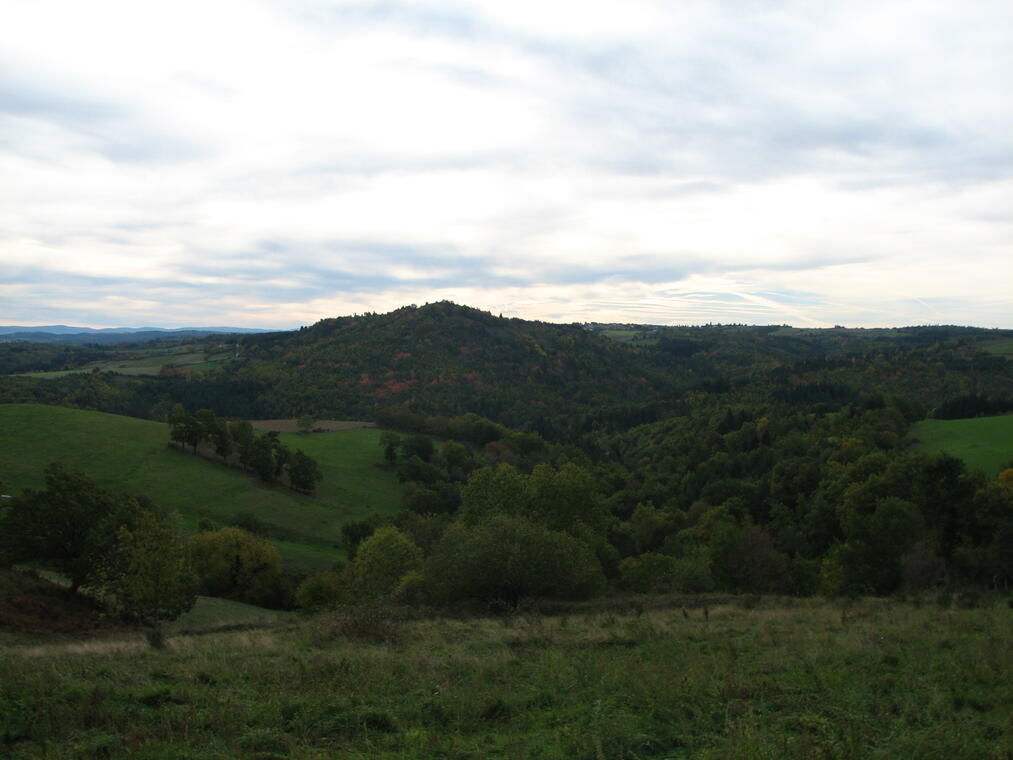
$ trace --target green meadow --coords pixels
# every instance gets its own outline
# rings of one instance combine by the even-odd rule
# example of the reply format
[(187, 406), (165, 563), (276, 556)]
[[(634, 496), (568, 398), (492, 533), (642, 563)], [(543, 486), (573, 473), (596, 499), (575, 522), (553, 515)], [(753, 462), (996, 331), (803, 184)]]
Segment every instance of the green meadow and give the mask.
[(291, 618), (295, 614), (288, 611), (269, 609), (228, 599), (203, 596), (199, 596), (192, 609), (166, 625), (166, 631), (173, 632), (202, 631), (214, 628), (265, 626)]
[(149, 648), (140, 632), (73, 641), (39, 641), (0, 648), (0, 741), (11, 760), (90, 758), (164, 759), (271, 758), (426, 759), (531, 758), (569, 760), (676, 758), (707, 760), (778, 758), (996, 760), (1013, 754), (1009, 707), (1013, 702), (1012, 609), (1002, 599), (858, 600), (841, 605), (819, 600), (728, 598), (626, 599), (538, 612), (533, 609), (503, 617), (422, 615), (417, 611), (377, 608), (344, 609), (309, 618), (288, 616), (257, 627), (169, 633), (165, 649)]
[(208, 372), (224, 365), (233, 360), (235, 354), (233, 350), (219, 351), (210, 354), (198, 347), (191, 345), (173, 345), (171, 346), (119, 351), (116, 358), (90, 362), (77, 368), (65, 370), (31, 372), (21, 373), (26, 376), (42, 378), (54, 378), (76, 373), (92, 372), (96, 370), (136, 376), (147, 375), (158, 375), (167, 364), (191, 372)]
[(951, 420), (923, 420), (913, 427), (910, 434), (918, 443), (918, 449), (932, 453), (944, 452), (964, 460), (970, 468), (980, 470), (993, 477), (1013, 462), (1013, 415)]
[(998, 338), (990, 341), (983, 342), (981, 346), (983, 350), (987, 351), (996, 355), (1013, 358), (1013, 339), (1009, 338)]
[(16, 494), (26, 488), (42, 488), (44, 467), (54, 460), (88, 475), (104, 488), (147, 496), (160, 508), (180, 515), (186, 527), (195, 528), (202, 517), (226, 523), (240, 516), (268, 525), (288, 566), (303, 569), (326, 568), (343, 555), (340, 545), (342, 524), (375, 513), (394, 513), (400, 508), (400, 487), (394, 474), (375, 465), (382, 461), (378, 429), (364, 429), (308, 434), (282, 434), (282, 438), (289, 447), (302, 449), (319, 462), (325, 478), (312, 498), (279, 486), (266, 486), (247, 473), (169, 447), (166, 424), (91, 411), (36, 405), (0, 405), (0, 480), (6, 493)]

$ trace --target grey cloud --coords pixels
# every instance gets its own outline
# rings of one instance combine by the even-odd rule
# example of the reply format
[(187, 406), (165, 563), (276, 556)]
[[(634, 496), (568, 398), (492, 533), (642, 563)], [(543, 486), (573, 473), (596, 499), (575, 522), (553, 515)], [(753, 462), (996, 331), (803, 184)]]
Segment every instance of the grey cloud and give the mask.
[(119, 105), (62, 91), (39, 81), (16, 77), (8, 73), (0, 82), (0, 113), (40, 118), (64, 125), (78, 125), (105, 121), (123, 115), (124, 109)]
[[(96, 152), (115, 162), (130, 163), (170, 162), (193, 159), (204, 155), (203, 149), (193, 139), (170, 133), (153, 124), (126, 106), (98, 98), (90, 98), (70, 92), (51, 83), (12, 76), (0, 81), (0, 114), (43, 121), (80, 136)], [(21, 140), (13, 132), (0, 138), (6, 147), (16, 149)]]
[[(503, 284), (503, 279), (491, 273), (486, 261), (461, 255), (449, 246), (415, 246), (378, 240), (341, 239), (318, 241), (301, 241), (294, 239), (264, 239), (246, 248), (226, 252), (206, 251), (187, 270), (191, 275), (224, 278), (248, 287), (257, 287), (265, 278), (276, 277), (295, 284), (282, 286), (265, 284), (266, 289), (298, 291), (303, 297), (315, 297), (335, 292), (374, 292), (405, 285), (432, 287)], [(392, 271), (407, 266), (417, 270), (432, 270), (432, 275), (406, 279), (397, 277)], [(249, 269), (249, 261), (256, 261), (256, 268)]]
[[(503, 274), (503, 255), (464, 255), (454, 247), (442, 245), (418, 246), (383, 241), (338, 239), (325, 241), (263, 240), (248, 248), (220, 254), (207, 253), (199, 259), (212, 260), (214, 264), (196, 263), (186, 269), (194, 276), (226, 277), (237, 282), (254, 284), (267, 277), (275, 276), (298, 283), (290, 287), (303, 291), (304, 295), (321, 295), (335, 291), (363, 293), (407, 286), (432, 288), (467, 287), (483, 288), (518, 287), (535, 284), (567, 285), (588, 284), (605, 281), (656, 283), (682, 279), (707, 267), (698, 257), (683, 256), (679, 262), (659, 264), (658, 257), (629, 256), (600, 263), (554, 265), (550, 262), (531, 266), (524, 275)], [(404, 279), (394, 273), (403, 266), (422, 271), (422, 275)], [(249, 260), (258, 262), (255, 270), (243, 271)]]
[[(365, 26), (401, 28), (416, 36), (439, 36), (505, 46), (542, 62), (554, 74), (536, 94), (555, 103), (572, 123), (596, 137), (591, 153), (569, 148), (549, 153), (533, 146), (520, 161), (548, 166), (587, 165), (605, 173), (641, 176), (711, 174), (735, 181), (757, 181), (799, 172), (848, 171), (848, 159), (877, 161), (875, 171), (863, 164), (861, 182), (868, 185), (923, 181), (928, 174), (945, 181), (981, 181), (1010, 170), (1009, 138), (972, 139), (949, 124), (918, 123), (904, 102), (917, 96), (899, 91), (894, 98), (864, 93), (861, 83), (879, 70), (859, 58), (836, 65), (823, 64), (814, 71), (798, 72), (785, 67), (783, 52), (803, 44), (808, 27), (785, 24), (763, 4), (745, 9), (733, 4), (723, 8), (729, 23), (704, 32), (693, 44), (670, 50), (613, 40), (575, 40), (515, 31), (490, 24), (480, 13), (385, 2), (347, 5), (324, 11), (326, 21), (338, 30)], [(473, 86), (504, 88), (521, 86), (490, 74), (477, 63), (474, 67), (434, 65), (433, 69)], [(827, 114), (809, 104), (809, 99), (829, 91), (859, 99), (837, 114)], [(480, 166), (512, 160), (505, 156), (479, 155), (428, 161)], [(330, 171), (384, 171), (383, 159), (331, 164)], [(780, 78), (800, 80), (788, 96), (778, 87)], [(548, 82), (574, 80), (574, 86), (556, 90)]]
[(366, 3), (349, 3), (321, 8), (315, 8), (312, 12), (287, 10), (315, 25), (324, 24), (339, 32), (352, 28), (366, 26), (397, 26), (422, 36), (438, 36), (456, 38), (488, 37), (495, 32), (483, 22), (479, 16), (465, 11), (446, 10), (400, 2), (381, 1)]
[(96, 141), (96, 147), (98, 152), (114, 162), (138, 164), (161, 163), (173, 163), (183, 161), (193, 161), (208, 155), (208, 151), (196, 142), (187, 138), (145, 129), (131, 131), (129, 127), (122, 131), (114, 128), (92, 133)]

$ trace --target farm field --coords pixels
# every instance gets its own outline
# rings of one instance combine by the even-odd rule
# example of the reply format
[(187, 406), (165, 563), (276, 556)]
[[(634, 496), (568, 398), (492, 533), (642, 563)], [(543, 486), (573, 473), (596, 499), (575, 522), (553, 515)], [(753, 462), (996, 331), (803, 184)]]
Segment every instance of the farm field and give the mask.
[(918, 449), (932, 453), (944, 452), (965, 460), (969, 468), (981, 470), (992, 478), (1013, 461), (1013, 415), (952, 420), (922, 420), (912, 428), (910, 435), (918, 441)]
[(983, 342), (981, 346), (983, 350), (996, 355), (1013, 358), (1013, 339), (1007, 338), (998, 338), (994, 340)]
[(287, 618), (253, 629), (170, 635), (165, 650), (150, 649), (139, 633), (115, 634), (85, 642), (8, 645), (0, 657), (0, 728), (11, 759), (92, 757), (121, 758), (527, 758), (593, 760), (600, 758), (916, 758), (930, 760), (984, 760), (1009, 757), (1013, 747), (1008, 708), (1013, 701), (1013, 611), (1004, 599), (981, 598), (898, 601), (862, 599), (842, 605), (825, 601), (745, 597), (617, 599), (559, 608), (551, 615), (530, 610), (503, 617), (404, 616), (396, 609), (346, 609), (309, 618)]
[(381, 461), (378, 429), (365, 429), (305, 435), (283, 433), (282, 438), (292, 449), (301, 448), (318, 461), (325, 477), (313, 499), (282, 487), (266, 487), (249, 474), (169, 448), (166, 424), (90, 411), (37, 405), (0, 405), (0, 479), (7, 494), (43, 486), (43, 470), (53, 460), (91, 476), (102, 488), (145, 495), (164, 510), (179, 513), (185, 525), (193, 530), (202, 517), (228, 523), (238, 515), (258, 521), (271, 528), (287, 566), (304, 569), (327, 568), (343, 555), (340, 528), (346, 522), (376, 512), (396, 512), (400, 507), (399, 485), (393, 473), (373, 465)]
[(172, 365), (180, 369), (193, 372), (207, 372), (230, 362), (235, 357), (232, 349), (209, 354), (194, 345), (185, 345), (125, 351), (118, 357), (106, 360), (90, 362), (75, 369), (21, 373), (25, 376), (41, 378), (54, 378), (76, 373), (85, 373), (97, 370), (137, 376), (146, 375), (158, 375), (166, 365)]

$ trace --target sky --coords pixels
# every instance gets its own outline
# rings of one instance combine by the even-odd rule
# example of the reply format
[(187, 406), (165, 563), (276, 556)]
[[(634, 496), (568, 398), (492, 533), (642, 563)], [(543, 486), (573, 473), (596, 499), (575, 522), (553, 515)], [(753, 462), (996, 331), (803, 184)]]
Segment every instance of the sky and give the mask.
[(509, 316), (558, 322), (721, 323), (870, 326), (953, 324), (1013, 328), (1013, 3), (1008, 1), (852, 0), (845, 2), (582, 0), (326, 2), (322, 0), (4, 0), (0, 5), (0, 325), (223, 326), (288, 329), (329, 317), (449, 300)]

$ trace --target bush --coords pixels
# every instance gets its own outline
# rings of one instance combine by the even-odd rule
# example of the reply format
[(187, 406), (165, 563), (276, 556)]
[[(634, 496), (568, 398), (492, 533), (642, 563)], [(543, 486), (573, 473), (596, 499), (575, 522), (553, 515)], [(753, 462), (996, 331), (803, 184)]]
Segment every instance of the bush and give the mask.
[(299, 586), (295, 595), (296, 607), (307, 612), (335, 606), (341, 598), (344, 589), (341, 574), (331, 571), (326, 571), (313, 574), (304, 580)]
[(435, 547), (427, 568), (430, 591), (437, 600), (479, 599), (487, 602), (500, 601), (512, 606), (525, 597), (587, 598), (598, 592), (605, 582), (601, 566), (590, 547), (572, 536), (540, 526), (522, 518), (499, 515), (474, 525), (458, 523), (450, 527)]
[(424, 574), (418, 570), (411, 570), (402, 577), (395, 588), (392, 596), (397, 602), (407, 604), (422, 604), (426, 599), (427, 595), (426, 580)]
[(622, 586), (627, 590), (642, 593), (668, 591), (672, 586), (677, 560), (666, 555), (648, 552), (636, 557), (625, 558), (620, 564), (620, 578)]
[(422, 566), (422, 552), (404, 533), (394, 526), (387, 525), (379, 528), (367, 539), (360, 546), (353, 565), (356, 591), (360, 597), (367, 600), (391, 595), (407, 572), (420, 570)]
[(711, 572), (709, 559), (704, 551), (675, 560), (672, 570), (672, 590), (684, 593), (700, 593), (709, 592), (715, 590), (715, 584)]
[(191, 563), (199, 578), (203, 593), (266, 606), (282, 606), (286, 601), (285, 584), (282, 574), (281, 558), (276, 548), (269, 543), (240, 528), (230, 527), (215, 531), (198, 533), (190, 539), (189, 552)]

